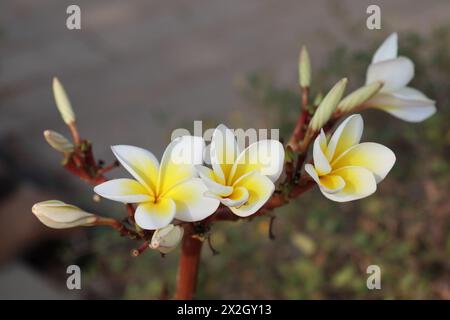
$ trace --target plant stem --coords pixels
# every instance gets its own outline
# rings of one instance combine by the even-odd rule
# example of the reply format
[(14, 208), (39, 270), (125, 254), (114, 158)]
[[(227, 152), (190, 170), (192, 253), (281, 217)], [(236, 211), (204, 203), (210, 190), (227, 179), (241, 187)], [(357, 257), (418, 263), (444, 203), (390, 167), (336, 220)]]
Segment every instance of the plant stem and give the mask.
[(78, 129), (75, 123), (76, 122), (71, 122), (68, 126), (71, 132), (73, 140), (76, 146), (79, 146), (81, 142), (81, 139), (79, 134)]
[(180, 255), (176, 292), (174, 298), (178, 300), (189, 300), (193, 299), (195, 292), (200, 258), (202, 245), (202, 241), (196, 238), (192, 237), (193, 233), (193, 228), (191, 224), (187, 224), (185, 227), (185, 232), (182, 240), (181, 257)]
[(301, 102), (300, 111), (300, 115), (295, 126), (293, 133), (288, 144), (294, 151), (298, 151), (298, 142), (303, 139), (304, 131), (304, 126), (306, 122), (308, 115), (308, 111), (307, 109), (309, 93), (309, 87), (301, 87), (300, 90)]

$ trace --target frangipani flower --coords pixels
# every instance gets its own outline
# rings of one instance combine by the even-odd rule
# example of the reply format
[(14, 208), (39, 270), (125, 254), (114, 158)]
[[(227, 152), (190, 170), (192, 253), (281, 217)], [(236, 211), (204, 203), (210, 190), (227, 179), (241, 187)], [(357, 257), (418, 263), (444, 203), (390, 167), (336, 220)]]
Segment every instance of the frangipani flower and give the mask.
[(197, 166), (198, 172), (208, 189), (206, 196), (219, 200), (224, 205), (230, 208), (233, 213), (241, 217), (246, 217), (251, 215), (261, 208), (273, 193), (275, 188), (274, 183), (279, 177), (282, 170), (284, 159), (284, 149), (280, 142), (273, 140), (263, 140), (253, 143), (240, 153), (240, 151), (233, 132), (223, 125), (219, 125), (214, 131), (211, 143), (210, 154), (212, 169), (201, 165)]
[(87, 212), (77, 207), (58, 200), (49, 200), (34, 204), (32, 208), (33, 213), (42, 223), (48, 227), (56, 229), (62, 229), (83, 226), (93, 226), (97, 220), (97, 216)]
[(431, 100), (421, 92), (416, 89), (407, 86), (414, 76), (414, 63), (407, 57), (397, 56), (397, 51), (398, 47), (397, 40), (397, 34), (393, 33), (383, 43), (374, 54), (371, 65), (367, 69), (366, 84), (370, 84), (381, 80), (384, 84), (379, 92), (365, 103), (368, 107), (374, 107), (385, 111), (403, 120), (411, 122), (420, 122), (430, 117), (436, 112), (435, 101)]
[(171, 142), (165, 150), (160, 164), (154, 155), (149, 151), (133, 146), (121, 145), (113, 146), (112, 151), (121, 164), (136, 180), (130, 179), (117, 179), (105, 182), (95, 187), (94, 191), (103, 197), (125, 203), (138, 203), (135, 213), (135, 221), (141, 228), (151, 230), (166, 227), (174, 218), (184, 221), (192, 222), (202, 220), (213, 213), (219, 205), (219, 200), (204, 197), (203, 195), (207, 189), (197, 174), (194, 165), (202, 162), (204, 143), (203, 138), (190, 136), (183, 136)]
[(377, 183), (382, 181), (394, 165), (396, 158), (393, 152), (388, 148), (380, 144), (368, 142), (363, 143), (359, 143), (363, 132), (363, 118), (359, 115), (352, 115), (342, 122), (328, 141), (323, 130), (314, 142), (313, 149), (313, 157), (314, 165), (310, 164), (305, 164), (305, 170), (314, 180), (319, 185), (320, 189), (324, 196), (333, 201), (342, 202), (350, 201), (360, 199), (368, 196), (375, 192), (377, 187)]

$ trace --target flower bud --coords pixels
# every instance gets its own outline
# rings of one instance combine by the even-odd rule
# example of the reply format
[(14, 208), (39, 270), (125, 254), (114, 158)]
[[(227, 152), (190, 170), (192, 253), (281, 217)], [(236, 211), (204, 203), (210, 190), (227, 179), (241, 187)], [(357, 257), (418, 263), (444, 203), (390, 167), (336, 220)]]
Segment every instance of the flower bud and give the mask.
[(44, 130), (44, 137), (51, 147), (52, 147), (56, 150), (63, 153), (70, 153), (74, 151), (74, 146), (67, 138), (60, 134), (54, 131), (50, 130), (46, 130), (45, 132)]
[(338, 82), (334, 86), (323, 99), (317, 109), (312, 118), (309, 126), (313, 131), (317, 131), (321, 129), (328, 121), (335, 110), (338, 104), (341, 99), (346, 87), (348, 81), (345, 77)]
[(45, 225), (50, 228), (59, 229), (69, 228), (81, 226), (90, 226), (94, 225), (97, 219), (97, 216), (84, 211), (76, 206), (70, 205), (58, 200), (50, 200), (41, 202), (34, 204), (32, 210), (33, 214)]
[(172, 224), (170, 224), (165, 227), (156, 230), (153, 235), (151, 241), (150, 246), (152, 249), (156, 249), (165, 254), (175, 249), (178, 244), (181, 240), (183, 236), (184, 232), (183, 228), (179, 226), (175, 226)]
[(307, 50), (305, 46), (302, 46), (299, 57), (299, 83), (301, 87), (308, 87), (310, 86), (311, 78), (311, 67), (309, 55)]
[(337, 109), (342, 112), (350, 112), (354, 108), (362, 104), (368, 100), (373, 96), (380, 90), (383, 85), (382, 81), (376, 81), (376, 82), (369, 84), (358, 89), (346, 96), (338, 105)]
[(68, 98), (63, 86), (62, 85), (59, 81), (58, 78), (54, 77), (53, 80), (53, 88), (54, 98), (58, 109), (62, 117), (64, 122), (69, 125), (70, 124), (74, 122), (75, 122), (75, 115), (72, 108), (71, 104)]

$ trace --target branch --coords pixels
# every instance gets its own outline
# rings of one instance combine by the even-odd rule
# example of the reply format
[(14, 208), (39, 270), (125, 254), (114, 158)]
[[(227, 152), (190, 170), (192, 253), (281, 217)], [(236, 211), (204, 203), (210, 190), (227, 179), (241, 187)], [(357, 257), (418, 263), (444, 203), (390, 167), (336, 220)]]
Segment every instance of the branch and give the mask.
[(178, 300), (189, 300), (193, 299), (196, 287), (198, 271), (202, 245), (202, 241), (197, 238), (193, 237), (194, 231), (192, 224), (187, 224), (184, 226), (185, 232), (182, 241), (182, 245), (178, 271), (176, 292), (174, 298)]

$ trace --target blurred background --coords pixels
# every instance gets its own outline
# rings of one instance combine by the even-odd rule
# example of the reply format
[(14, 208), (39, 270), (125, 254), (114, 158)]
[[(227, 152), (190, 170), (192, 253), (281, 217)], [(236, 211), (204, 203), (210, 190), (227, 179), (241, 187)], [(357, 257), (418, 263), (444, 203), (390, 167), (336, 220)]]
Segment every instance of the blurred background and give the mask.
[[(204, 128), (224, 123), (230, 127), (279, 128), (286, 139), (298, 113), (297, 62), (300, 45), (307, 44), (313, 64), (313, 92), (326, 91), (339, 77), (348, 76), (351, 90), (363, 84), (366, 68), (375, 49), (393, 31), (399, 32), (400, 52), (412, 58), (416, 65), (416, 75), (412, 85), (437, 101), (438, 113), (423, 123), (410, 125), (378, 111), (364, 111), (366, 127), (363, 139), (385, 144), (397, 152), (397, 164), (375, 195), (361, 201), (343, 204), (327, 201), (316, 188), (278, 212), (274, 227), (275, 241), (268, 238), (269, 220), (263, 217), (247, 222), (218, 224), (213, 227), (212, 242), (220, 254), (214, 256), (205, 245), (200, 272), (198, 298), (369, 299), (450, 299), (450, 164), (449, 97), (450, 91), (450, 2), (443, 0), (350, 1), (324, 0), (310, 1), (288, 0), (171, 1), (117, 0), (74, 1), (50, 0), (1, 0), (0, 5), (0, 298), (80, 299), (87, 298), (157, 298), (173, 292), (178, 250), (162, 259), (157, 252), (149, 251), (135, 259), (128, 253), (138, 245), (105, 228), (54, 231), (41, 225), (29, 210), (34, 202), (50, 199), (59, 199), (105, 215), (120, 217), (126, 215), (123, 207), (108, 201), (94, 203), (92, 189), (63, 170), (60, 156), (46, 144), (41, 133), (48, 128), (69, 135), (55, 107), (50, 80), (57, 75), (66, 88), (76, 112), (82, 137), (92, 140), (97, 157), (108, 162), (113, 160), (109, 145), (130, 144), (150, 149), (160, 157), (173, 129), (181, 127), (193, 130), (193, 120), (203, 120)], [(66, 267), (72, 264), (80, 265), (82, 272), (82, 290), (69, 291), (66, 287)], [(380, 265), (382, 273), (382, 290), (366, 289), (366, 267), (372, 264)], [(77, 3), (81, 8), (82, 31), (66, 29), (66, 7)], [(381, 6), (382, 30), (366, 29), (366, 8), (370, 3)], [(109, 177), (125, 177), (125, 171), (117, 168)]]

